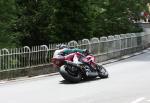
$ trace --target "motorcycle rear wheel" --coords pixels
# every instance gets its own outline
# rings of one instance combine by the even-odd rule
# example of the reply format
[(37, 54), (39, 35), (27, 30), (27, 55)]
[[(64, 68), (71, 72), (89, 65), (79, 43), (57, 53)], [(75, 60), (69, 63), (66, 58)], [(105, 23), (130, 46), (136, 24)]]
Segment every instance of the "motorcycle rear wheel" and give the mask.
[(66, 65), (64, 65), (60, 67), (60, 71), (59, 71), (62, 77), (66, 80), (70, 82), (77, 83), (81, 81), (82, 77), (82, 76), (79, 72), (75, 74), (77, 75), (72, 75), (68, 72), (66, 67), (64, 66)]

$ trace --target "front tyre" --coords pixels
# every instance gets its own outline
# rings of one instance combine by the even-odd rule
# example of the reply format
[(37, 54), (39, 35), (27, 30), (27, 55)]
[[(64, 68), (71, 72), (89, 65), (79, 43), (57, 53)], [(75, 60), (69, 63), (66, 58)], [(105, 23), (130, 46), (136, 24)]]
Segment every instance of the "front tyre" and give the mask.
[(103, 66), (99, 65), (97, 67), (98, 74), (100, 78), (108, 78), (108, 72)]
[(77, 83), (81, 81), (82, 77), (80, 73), (78, 72), (73, 75), (72, 76), (72, 72), (71, 74), (69, 70), (68, 72), (68, 68), (64, 65), (60, 67), (60, 71), (59, 71), (62, 77), (66, 80), (70, 82)]

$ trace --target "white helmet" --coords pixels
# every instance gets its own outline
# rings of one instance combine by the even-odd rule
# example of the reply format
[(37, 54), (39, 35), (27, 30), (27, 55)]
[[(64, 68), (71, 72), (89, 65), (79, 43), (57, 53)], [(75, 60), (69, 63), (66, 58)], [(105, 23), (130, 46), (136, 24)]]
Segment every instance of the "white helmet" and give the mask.
[(61, 49), (68, 48), (68, 46), (64, 44), (61, 44), (57, 46), (59, 47), (57, 48)]

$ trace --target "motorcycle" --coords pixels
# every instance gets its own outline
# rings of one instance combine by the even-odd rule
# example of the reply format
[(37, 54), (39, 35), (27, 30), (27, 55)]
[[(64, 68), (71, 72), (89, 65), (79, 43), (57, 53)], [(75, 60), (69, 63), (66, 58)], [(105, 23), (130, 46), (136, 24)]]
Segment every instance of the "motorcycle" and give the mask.
[(65, 56), (60, 55), (59, 52), (61, 50), (56, 50), (54, 53), (52, 60), (52, 62), (54, 66), (59, 68), (59, 72), (64, 79), (70, 82), (74, 82), (75, 83), (80, 82), (83, 78), (84, 80), (88, 79), (95, 78), (99, 76), (101, 78), (108, 78), (108, 73), (106, 69), (101, 65), (99, 65), (95, 62), (95, 58), (94, 56), (90, 54), (86, 56), (85, 56), (82, 54), (78, 52), (72, 53)]

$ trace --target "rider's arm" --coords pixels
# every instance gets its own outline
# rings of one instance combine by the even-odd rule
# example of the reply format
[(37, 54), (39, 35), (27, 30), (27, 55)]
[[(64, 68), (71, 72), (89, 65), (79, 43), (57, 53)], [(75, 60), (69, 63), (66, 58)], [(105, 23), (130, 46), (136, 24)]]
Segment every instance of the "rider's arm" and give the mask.
[(62, 53), (64, 56), (69, 54), (72, 53), (73, 53), (71, 49), (64, 49), (62, 52)]
[(76, 48), (72, 49), (66, 49), (62, 51), (63, 56), (64, 55), (67, 55), (71, 53), (79, 52), (80, 53), (84, 53), (84, 50)]
[(84, 50), (76, 48), (75, 48), (71, 50), (73, 51), (71, 52), (77, 52), (84, 53)]

